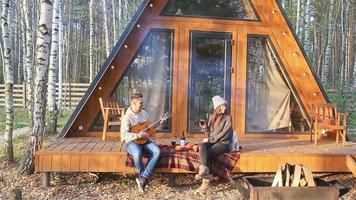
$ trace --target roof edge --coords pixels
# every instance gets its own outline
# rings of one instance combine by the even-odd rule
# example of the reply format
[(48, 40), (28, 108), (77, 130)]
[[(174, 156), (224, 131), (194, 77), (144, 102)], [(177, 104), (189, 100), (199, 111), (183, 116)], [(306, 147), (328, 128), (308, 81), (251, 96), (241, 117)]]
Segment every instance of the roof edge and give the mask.
[(323, 95), (323, 96), (328, 103), (330, 103), (330, 100), (328, 96), (323, 87), (319, 78), (315, 73), (312, 68), (312, 65), (309, 58), (304, 49), (303, 46), (300, 41), (285, 11), (279, 0), (275, 0), (276, 3), (281, 11), (282, 14), (287, 23), (289, 28), (291, 31), (293, 35), (295, 40), (297, 43), (304, 57), (305, 58), (309, 68), (319, 87)]
[(76, 108), (64, 127), (59, 136), (59, 138), (61, 138), (65, 137), (77, 118), (95, 89), (97, 87), (99, 82), (102, 78), (110, 66), (116, 55), (122, 46), (123, 46), (124, 42), (129, 35), (129, 34), (134, 27), (136, 23), (141, 16), (150, 1), (148, 0), (144, 0), (139, 7), (130, 21), (130, 22), (125, 29), (125, 30), (112, 50), (109, 56), (106, 60), (90, 85), (87, 90), (83, 97)]

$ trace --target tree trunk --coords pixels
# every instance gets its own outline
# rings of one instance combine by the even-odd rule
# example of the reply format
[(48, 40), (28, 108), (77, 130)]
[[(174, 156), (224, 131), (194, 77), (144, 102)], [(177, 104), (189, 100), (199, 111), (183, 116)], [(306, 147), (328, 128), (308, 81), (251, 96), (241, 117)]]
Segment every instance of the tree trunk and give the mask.
[(119, 32), (121, 36), (122, 28), (123, 30), (122, 23), (123, 25), (122, 21), (123, 23), (122, 14), (122, 0), (119, 0), (118, 16), (119, 24)]
[(297, 0), (297, 8), (296, 23), (296, 32), (299, 38), (300, 38), (300, 29), (301, 13), (301, 0)]
[(348, 63), (349, 79), (348, 83), (347, 88), (351, 88), (354, 80), (353, 76), (354, 72), (354, 62), (355, 57), (354, 48), (354, 34), (356, 30), (355, 29), (355, 19), (356, 17), (355, 12), (356, 0), (352, 0), (350, 4), (349, 13), (349, 30), (348, 47), (349, 47), (348, 54)]
[(46, 97), (46, 90), (48, 70), (49, 58), (49, 54), (51, 38), (51, 33), (52, 5), (52, 1), (48, 0), (40, 0), (40, 16), (37, 33), (36, 52), (36, 57), (35, 64), (36, 68), (35, 89), (35, 93), (34, 98), (35, 102), (34, 107), (34, 125), (28, 145), (27, 149), (27, 153), (26, 157), (23, 162), (22, 169), (22, 173), (30, 174), (34, 172), (34, 152), (41, 148), (43, 137), (45, 134), (45, 119)]
[(1, 18), (3, 43), (4, 49), (4, 60), (5, 78), (4, 76), (5, 82), (5, 92), (6, 126), (4, 138), (5, 149), (8, 161), (13, 162), (14, 158), (13, 157), (13, 143), (12, 143), (13, 125), (14, 116), (13, 109), (13, 91), (14, 77), (12, 65), (11, 60), (11, 54), (12, 50), (10, 44), (9, 45), (10, 40), (10, 36), (9, 21), (8, 16), (9, 18), (9, 6), (10, 8), (9, 0), (2, 0), (2, 16)]
[(106, 56), (107, 58), (110, 54), (111, 49), (110, 46), (110, 42), (108, 29), (107, 16), (106, 4), (106, 0), (102, 0), (102, 6), (104, 21), (104, 28), (105, 36), (106, 52)]
[(314, 19), (314, 8), (312, 8), (311, 0), (307, 0), (306, 7), (306, 13), (305, 15), (306, 21), (304, 29), (305, 32), (304, 37), (304, 48), (307, 53), (308, 57), (310, 57), (311, 53), (311, 42), (310, 38), (311, 34), (310, 28), (311, 30), (311, 20), (312, 16)]
[(59, 31), (58, 42), (58, 48), (59, 46), (58, 55), (58, 100), (57, 104), (58, 106), (58, 110), (61, 115), (62, 111), (62, 96), (63, 72), (63, 47), (62, 40), (63, 42), (62, 33), (63, 29), (62, 22), (62, 4), (60, 1), (59, 8), (59, 28), (58, 33)]
[(24, 16), (26, 27), (26, 63), (25, 61), (26, 69), (26, 97), (27, 109), (30, 119), (30, 128), (34, 127), (33, 126), (33, 109), (34, 105), (33, 98), (33, 61), (32, 63), (33, 57), (33, 43), (32, 30), (30, 20), (31, 13), (30, 12), (30, 5), (28, 4), (28, 0), (23, 0), (24, 7)]
[(93, 81), (94, 77), (94, 51), (93, 47), (94, 43), (94, 8), (93, 9), (94, 0), (90, 0), (89, 6), (90, 24), (90, 30), (89, 53), (89, 63), (90, 73), (89, 75), (90, 79), (90, 83)]
[(47, 124), (46, 129), (47, 127), (47, 134), (57, 134), (57, 126), (58, 110), (56, 102), (56, 85), (57, 81), (58, 61), (58, 48), (59, 42), (58, 44), (59, 37), (58, 33), (59, 19), (58, 10), (60, 9), (59, 4), (60, 4), (59, 0), (53, 0), (53, 14), (52, 21), (53, 25), (52, 26), (52, 36), (50, 57), (50, 61), (48, 79), (48, 107), (49, 115)]
[(113, 43), (115, 44), (117, 39), (117, 35), (116, 20), (116, 13), (115, 0), (112, 0), (112, 10), (113, 18), (112, 16), (113, 22), (113, 30), (114, 36), (113, 40), (114, 39)]

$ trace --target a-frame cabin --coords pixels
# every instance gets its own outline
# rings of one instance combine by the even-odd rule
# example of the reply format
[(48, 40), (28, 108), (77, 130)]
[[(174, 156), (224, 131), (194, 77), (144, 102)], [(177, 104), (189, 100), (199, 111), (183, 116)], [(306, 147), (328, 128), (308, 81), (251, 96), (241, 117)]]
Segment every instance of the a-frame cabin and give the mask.
[[(356, 155), (354, 142), (343, 147), (332, 144), (313, 145), (309, 139), (311, 107), (313, 103), (326, 103), (328, 100), (311, 68), (307, 58), (278, 0), (234, 0), (228, 1), (206, 0), (146, 0), (141, 5), (128, 26), (61, 133), (59, 140), (48, 147), (36, 152), (36, 172), (85, 172), (132, 172), (134, 169), (125, 167), (126, 153), (119, 139), (119, 128), (114, 126), (109, 129), (107, 140), (101, 140), (103, 123), (99, 103), (99, 97), (116, 97), (119, 103), (125, 107), (129, 106), (129, 98), (134, 91), (144, 93), (145, 108), (153, 119), (168, 110), (172, 111), (172, 118), (156, 135), (156, 141), (167, 142), (184, 134), (189, 140), (196, 141), (205, 136), (195, 127), (198, 120), (207, 116), (211, 110), (211, 96), (220, 95), (227, 99), (233, 119), (233, 126), (239, 136), (243, 151), (234, 171), (241, 172), (272, 172), (286, 162), (306, 164), (314, 171), (331, 171), (340, 172), (349, 171), (346, 165), (346, 154)], [(178, 170), (167, 170), (164, 172), (182, 172)]]

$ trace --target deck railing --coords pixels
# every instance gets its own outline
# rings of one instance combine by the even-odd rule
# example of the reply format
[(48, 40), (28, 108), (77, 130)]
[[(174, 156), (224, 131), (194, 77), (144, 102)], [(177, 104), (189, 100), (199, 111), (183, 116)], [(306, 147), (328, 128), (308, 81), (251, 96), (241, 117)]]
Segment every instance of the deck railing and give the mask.
[[(62, 107), (69, 108), (69, 109), (73, 108), (78, 105), (79, 102), (84, 95), (86, 91), (89, 86), (89, 83), (63, 83), (62, 86)], [(26, 85), (24, 84), (16, 84), (15, 83), (13, 92), (14, 100), (14, 107), (21, 107), (25, 108), (26, 106)], [(0, 85), (0, 106), (5, 106), (5, 85), (1, 84)], [(56, 84), (56, 99), (58, 102), (58, 96), (59, 86), (60, 85)]]

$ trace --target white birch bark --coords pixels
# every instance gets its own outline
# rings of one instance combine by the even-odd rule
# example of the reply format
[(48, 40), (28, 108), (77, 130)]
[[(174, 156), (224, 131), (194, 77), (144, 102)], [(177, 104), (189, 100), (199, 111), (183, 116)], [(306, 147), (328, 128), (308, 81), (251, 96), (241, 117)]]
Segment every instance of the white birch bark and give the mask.
[(305, 19), (306, 21), (304, 29), (305, 34), (304, 37), (304, 48), (310, 58), (311, 41), (310, 39), (311, 33), (311, 18), (314, 17), (313, 11), (315, 10), (312, 7), (311, 0), (307, 0), (306, 5)]
[(120, 35), (122, 31), (122, 21), (123, 23), (122, 14), (122, 0), (119, 0), (118, 16), (119, 26), (119, 31)]
[(105, 36), (106, 52), (106, 57), (110, 56), (109, 55), (111, 50), (110, 46), (110, 42), (108, 28), (107, 17), (106, 0), (102, 0), (102, 6), (104, 21), (104, 28)]
[(124, 12), (125, 16), (124, 14), (125, 20), (126, 21), (130, 20), (129, 19), (128, 8), (128, 0), (124, 0)]
[(322, 83), (327, 83), (327, 78), (330, 71), (331, 65), (331, 57), (332, 43), (334, 39), (334, 28), (336, 21), (336, 17), (333, 16), (335, 3), (335, 0), (331, 0), (328, 14), (328, 25), (327, 42), (325, 53), (325, 65), (321, 78)]
[(33, 125), (33, 108), (34, 104), (33, 99), (33, 61), (33, 47), (32, 26), (30, 22), (30, 15), (31, 17), (30, 9), (30, 5), (28, 4), (28, 0), (23, 0), (24, 16), (25, 23), (26, 25), (25, 29), (26, 37), (26, 59), (25, 63), (26, 73), (26, 98), (27, 110), (31, 120), (30, 127), (34, 126)]
[(299, 38), (300, 38), (300, 28), (301, 12), (301, 0), (297, 0), (297, 9), (296, 24), (296, 32)]
[(89, 21), (90, 25), (89, 48), (89, 71), (90, 83), (93, 81), (94, 77), (94, 48), (93, 50), (94, 42), (94, 10), (93, 3), (94, 5), (94, 0), (90, 0), (89, 4), (89, 8), (90, 22)]
[(62, 35), (63, 28), (62, 21), (62, 4), (60, 1), (59, 8), (59, 26), (58, 33), (59, 31), (58, 42), (58, 48), (59, 46), (58, 55), (58, 102), (57, 102), (59, 113), (63, 112), (62, 111), (62, 92), (63, 86), (62, 88), (63, 82), (63, 56), (62, 58), (63, 52), (63, 47), (62, 40), (63, 42)]
[(5, 98), (6, 120), (6, 125), (4, 137), (4, 142), (6, 154), (8, 161), (13, 162), (13, 142), (12, 144), (13, 124), (14, 117), (13, 108), (13, 91), (14, 77), (12, 65), (11, 60), (11, 52), (12, 50), (10, 44), (10, 39), (9, 18), (8, 20), (9, 14), (9, 0), (2, 0), (2, 15), (1, 17), (2, 33), (4, 49), (4, 61), (5, 77), (4, 75), (5, 83)]
[(113, 41), (115, 45), (117, 39), (117, 35), (116, 20), (116, 11), (115, 0), (112, 0), (112, 9), (113, 21), (113, 25), (114, 41)]
[(50, 60), (48, 78), (48, 107), (49, 115), (47, 124), (46, 129), (47, 127), (47, 133), (52, 134), (56, 134), (57, 132), (57, 124), (58, 110), (56, 102), (56, 85), (57, 81), (58, 61), (58, 56), (59, 42), (58, 44), (59, 36), (58, 28), (59, 26), (59, 12), (58, 14), (60, 0), (53, 0), (53, 5), (52, 28), (52, 32), (50, 58)]
[(36, 52), (35, 67), (36, 71), (35, 82), (35, 91), (34, 98), (35, 102), (34, 107), (34, 125), (28, 145), (27, 150), (27, 155), (23, 163), (22, 168), (22, 173), (30, 174), (34, 172), (34, 155), (35, 151), (41, 148), (43, 137), (45, 133), (45, 119), (46, 97), (46, 90), (48, 70), (51, 36), (51, 26), (53, 3), (49, 0), (40, 0), (40, 17), (37, 31)]

